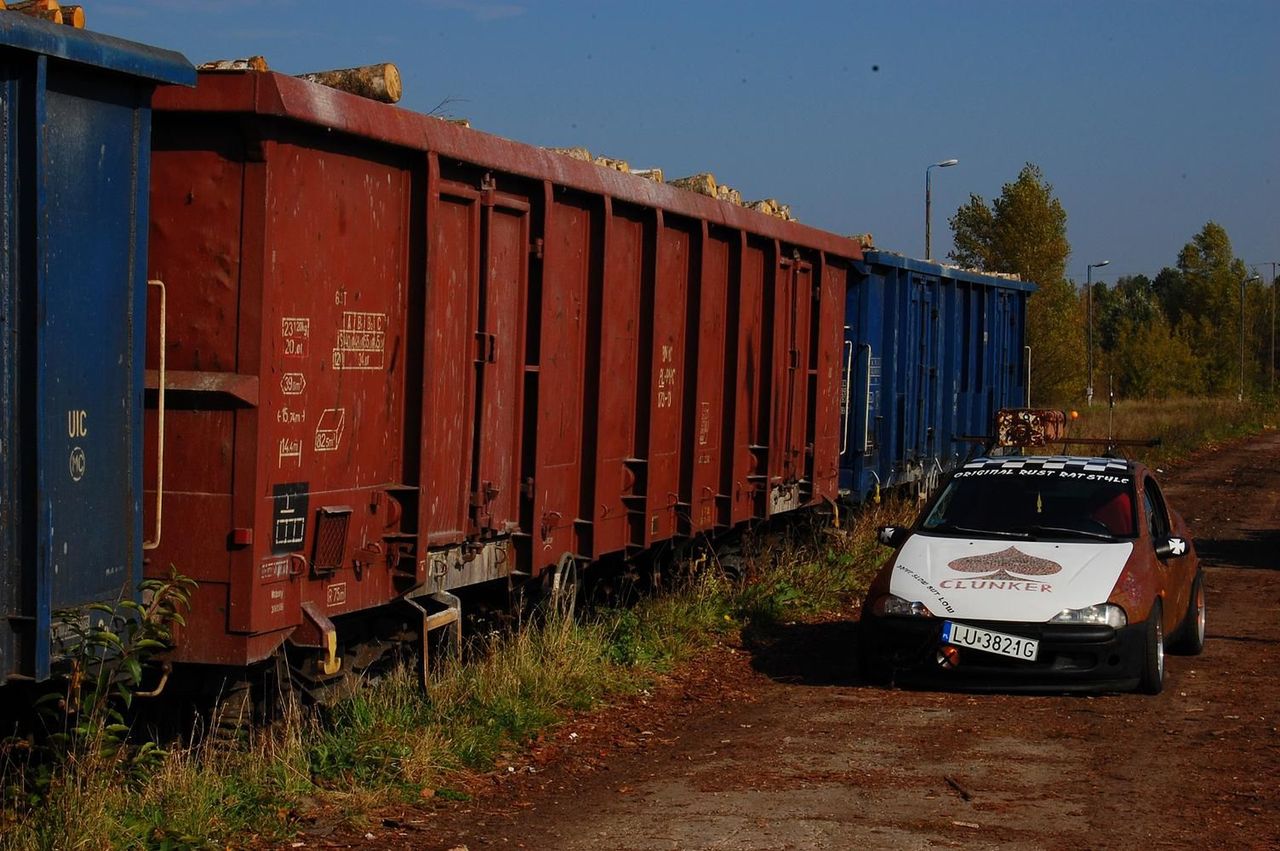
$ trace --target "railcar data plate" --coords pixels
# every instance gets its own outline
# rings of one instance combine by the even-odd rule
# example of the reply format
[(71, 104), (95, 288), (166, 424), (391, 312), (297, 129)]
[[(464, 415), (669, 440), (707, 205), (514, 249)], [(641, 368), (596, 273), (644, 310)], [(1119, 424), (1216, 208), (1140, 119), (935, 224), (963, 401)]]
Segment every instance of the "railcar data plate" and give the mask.
[(1038, 654), (1038, 640), (989, 630), (944, 620), (941, 636), (942, 642), (1027, 661), (1035, 661)]

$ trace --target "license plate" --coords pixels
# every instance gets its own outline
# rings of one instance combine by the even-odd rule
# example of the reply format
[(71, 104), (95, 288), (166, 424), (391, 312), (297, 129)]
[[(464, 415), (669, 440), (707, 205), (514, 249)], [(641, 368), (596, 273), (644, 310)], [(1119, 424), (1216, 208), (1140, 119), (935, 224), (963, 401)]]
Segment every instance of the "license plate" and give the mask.
[(1011, 635), (944, 620), (941, 638), (943, 643), (966, 647), (999, 655), (1030, 661), (1035, 661), (1038, 653), (1038, 640), (1015, 635)]

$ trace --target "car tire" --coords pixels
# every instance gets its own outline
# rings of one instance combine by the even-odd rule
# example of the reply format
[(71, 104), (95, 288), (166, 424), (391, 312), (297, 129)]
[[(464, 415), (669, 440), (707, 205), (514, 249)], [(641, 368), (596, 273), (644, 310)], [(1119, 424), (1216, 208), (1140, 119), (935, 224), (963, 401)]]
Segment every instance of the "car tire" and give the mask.
[(1157, 599), (1151, 610), (1147, 620), (1141, 673), (1138, 688), (1140, 692), (1151, 695), (1159, 694), (1163, 690), (1165, 676), (1164, 639), (1162, 620), (1163, 615), (1161, 602)]
[(1198, 571), (1193, 582), (1187, 611), (1180, 627), (1176, 641), (1172, 643), (1172, 649), (1179, 654), (1193, 656), (1198, 655), (1203, 651), (1205, 640), (1206, 607), (1202, 571)]

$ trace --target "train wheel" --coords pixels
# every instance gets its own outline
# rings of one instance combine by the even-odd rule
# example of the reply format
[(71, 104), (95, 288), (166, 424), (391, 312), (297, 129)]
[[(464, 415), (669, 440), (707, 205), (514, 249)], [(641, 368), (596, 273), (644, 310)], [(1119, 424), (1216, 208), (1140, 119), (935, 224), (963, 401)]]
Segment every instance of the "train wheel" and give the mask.
[(577, 601), (580, 589), (580, 582), (577, 562), (571, 553), (564, 553), (554, 569), (551, 580), (550, 597), (551, 610), (555, 616), (572, 619), (576, 611)]
[(222, 689), (216, 698), (209, 722), (209, 738), (216, 747), (233, 747), (244, 741), (255, 720), (255, 709), (251, 682), (248, 678), (228, 676), (223, 682)]

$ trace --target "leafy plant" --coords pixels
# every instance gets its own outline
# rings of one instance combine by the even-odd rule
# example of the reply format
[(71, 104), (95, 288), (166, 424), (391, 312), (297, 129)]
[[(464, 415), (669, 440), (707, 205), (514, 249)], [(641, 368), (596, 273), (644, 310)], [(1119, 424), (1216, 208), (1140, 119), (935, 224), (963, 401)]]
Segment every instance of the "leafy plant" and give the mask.
[(154, 666), (157, 655), (172, 646), (174, 625), (185, 625), (184, 614), (196, 582), (173, 571), (167, 579), (145, 579), (140, 586), (143, 603), (127, 598), (113, 604), (96, 603), (55, 613), (55, 629), (60, 653), (68, 667), (64, 690), (44, 695), (36, 701), (36, 708), (51, 730), (47, 743), (57, 760), (93, 758), (107, 762), (118, 761), (136, 770), (158, 764), (165, 752), (153, 740), (134, 748), (127, 747), (130, 729), (125, 716), (143, 685), (145, 671)]

